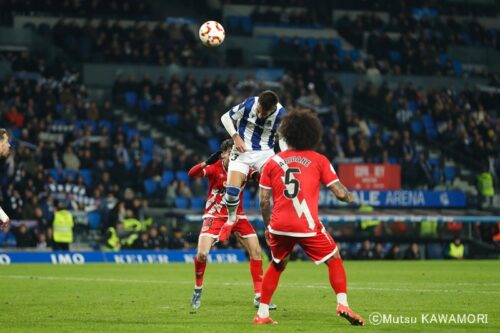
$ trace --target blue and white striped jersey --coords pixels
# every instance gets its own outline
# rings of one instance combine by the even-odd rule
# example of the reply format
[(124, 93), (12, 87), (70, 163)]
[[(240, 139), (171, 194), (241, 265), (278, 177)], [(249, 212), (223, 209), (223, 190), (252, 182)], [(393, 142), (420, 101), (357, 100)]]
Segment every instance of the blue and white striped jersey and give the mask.
[(229, 112), (231, 119), (236, 120), (236, 129), (238, 133), (243, 140), (249, 151), (259, 151), (274, 149), (274, 138), (279, 125), (287, 110), (278, 102), (276, 111), (264, 119), (258, 119), (256, 112), (256, 108), (258, 104), (258, 96), (253, 97), (250, 97), (238, 105), (234, 106)]

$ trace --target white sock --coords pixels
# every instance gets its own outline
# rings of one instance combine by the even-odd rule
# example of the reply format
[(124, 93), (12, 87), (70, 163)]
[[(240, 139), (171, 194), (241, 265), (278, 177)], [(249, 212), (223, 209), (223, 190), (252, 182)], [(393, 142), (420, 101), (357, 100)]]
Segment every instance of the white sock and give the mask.
[(261, 295), (261, 293), (255, 293), (255, 298), (259, 298)]
[(196, 285), (193, 287), (197, 290), (200, 290), (204, 287), (202, 286), (198, 286)]
[(269, 306), (268, 304), (260, 303), (259, 308), (257, 314), (260, 316), (258, 317), (264, 318), (269, 317)]
[(347, 296), (347, 294), (345, 293), (339, 293), (335, 296), (337, 296), (337, 303), (348, 307)]

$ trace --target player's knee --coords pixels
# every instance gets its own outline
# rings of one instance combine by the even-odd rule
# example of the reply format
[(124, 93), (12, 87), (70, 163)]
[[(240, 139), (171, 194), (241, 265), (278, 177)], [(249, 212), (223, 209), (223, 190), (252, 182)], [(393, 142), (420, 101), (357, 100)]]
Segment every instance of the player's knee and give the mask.
[(207, 260), (208, 254), (207, 252), (200, 252), (197, 254), (197, 258), (198, 262), (205, 262)]
[(229, 185), (229, 186), (226, 187), (226, 192), (224, 196), (224, 200), (226, 205), (229, 206), (238, 206), (239, 204), (239, 197), (241, 190), (239, 187)]
[(260, 260), (261, 258), (261, 250), (259, 246), (252, 248), (249, 250), (249, 256), (252, 258), (250, 259)]
[(284, 259), (277, 263), (278, 262), (273, 261), (273, 265), (277, 271), (281, 272), (284, 271), (287, 265), (288, 261), (288, 259)]

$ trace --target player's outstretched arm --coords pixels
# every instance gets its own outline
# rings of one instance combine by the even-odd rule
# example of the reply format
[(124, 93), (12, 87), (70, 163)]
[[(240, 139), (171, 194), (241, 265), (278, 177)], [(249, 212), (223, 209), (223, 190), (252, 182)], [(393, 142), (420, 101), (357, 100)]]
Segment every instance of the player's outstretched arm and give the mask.
[(221, 157), (221, 151), (216, 151), (218, 152), (213, 153), (207, 160), (194, 166), (189, 170), (188, 175), (189, 177), (198, 178), (196, 177), (201, 177), (205, 174), (204, 173), (203, 171), (206, 166), (216, 163)]
[(352, 192), (349, 192), (347, 188), (339, 181), (337, 181), (328, 187), (333, 193), (336, 197), (337, 199), (347, 203), (353, 203), (355, 202), (355, 198)]

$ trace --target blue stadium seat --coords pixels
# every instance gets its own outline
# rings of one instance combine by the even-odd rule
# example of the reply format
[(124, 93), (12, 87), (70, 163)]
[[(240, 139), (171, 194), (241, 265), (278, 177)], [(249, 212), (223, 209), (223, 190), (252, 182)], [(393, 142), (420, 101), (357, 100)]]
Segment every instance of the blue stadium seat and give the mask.
[(148, 99), (144, 99), (140, 101), (140, 111), (143, 112), (148, 112), (151, 107), (152, 104), (150, 100)]
[(421, 122), (417, 120), (415, 120), (411, 122), (411, 127), (412, 133), (418, 136), (420, 136), (421, 135), (423, 131), (423, 127)]
[(462, 70), (462, 66), (461, 62), (457, 61), (458, 60), (453, 60), (453, 62), (452, 62), (455, 75), (458, 77), (461, 77), (463, 72)]
[(210, 151), (211, 152), (215, 152), (219, 150), (220, 148), (220, 140), (217, 138), (211, 138), (213, 139), (209, 139), (208, 143)]
[(355, 61), (359, 59), (360, 58), (360, 54), (359, 50), (354, 49), (350, 51), (350, 55), (352, 60)]
[(16, 128), (12, 128), (11, 133), (12, 133), (12, 137), (18, 139), (21, 137), (21, 128), (15, 127)]
[(162, 176), (161, 185), (162, 188), (166, 188), (172, 181), (174, 178), (174, 173), (171, 171), (164, 171)]
[(434, 170), (433, 177), (435, 182), (439, 184), (441, 181), (441, 170), (439, 168), (435, 168)]
[(137, 135), (140, 135), (140, 132), (138, 130), (134, 129), (129, 129), (126, 131), (127, 135), (127, 141), (131, 141), (132, 138)]
[(435, 140), (437, 137), (437, 132), (436, 127), (434, 121), (432, 117), (428, 115), (425, 115), (422, 117), (425, 130), (425, 131), (427, 135), (430, 139)]
[(446, 63), (448, 59), (448, 54), (446, 53), (441, 53), (439, 56), (440, 64), (442, 65), (446, 64)]
[(144, 180), (144, 188), (147, 196), (152, 196), (156, 193), (157, 187), (157, 183), (155, 180), (151, 179), (148, 179)]
[(305, 40), (307, 44), (310, 48), (315, 48), (318, 44), (318, 39), (313, 37), (308, 37), (310, 38), (306, 38)]
[(124, 97), (125, 97), (125, 101), (127, 105), (133, 107), (137, 105), (137, 102), (138, 98), (137, 93), (129, 91), (130, 92), (125, 92)]
[(448, 181), (453, 181), (453, 178), (454, 180), (456, 174), (456, 170), (455, 167), (446, 167), (444, 168), (444, 172), (445, 180)]
[(148, 154), (144, 153), (141, 158), (141, 162), (143, 167), (147, 166), (149, 163), (153, 158), (153, 157), (152, 153)]
[(243, 198), (242, 196), (243, 201), (247, 201), (250, 202), (251, 200), (251, 195), (250, 191), (246, 190), (244, 190), (243, 193)]
[(49, 174), (53, 177), (56, 182), (59, 182), (61, 178), (62, 174), (55, 168), (50, 168), (52, 169), (48, 169)]
[(199, 196), (195, 196), (191, 198), (191, 209), (204, 209), (205, 206), (205, 202), (204, 198), (198, 197)]
[(175, 202), (175, 204), (176, 208), (185, 209), (187, 209), (189, 206), (189, 200), (187, 198), (181, 197), (176, 197)]
[(397, 51), (389, 51), (388, 54), (391, 61), (395, 63), (400, 63), (401, 61), (401, 53)]
[(246, 210), (251, 210), (252, 208), (252, 202), (249, 200), (243, 200), (243, 209)]
[(227, 15), (225, 21), (228, 27), (233, 28), (237, 28), (239, 24), (239, 16)]
[(79, 175), (82, 176), (83, 180), (85, 184), (85, 185), (90, 186), (92, 185), (92, 174), (91, 170), (87, 169), (80, 169), (79, 171)]
[[(60, 115), (64, 110), (64, 104), (60, 103), (58, 103), (55, 105), (55, 109), (56, 113)], [(55, 122), (54, 120), (53, 125)]]
[(260, 201), (258, 197), (256, 196), (255, 200), (254, 201), (254, 207), (256, 210), (260, 210)]
[(180, 121), (180, 117), (177, 115), (166, 115), (165, 117), (165, 121), (168, 125), (172, 126), (176, 126), (178, 125)]
[(342, 45), (342, 43), (340, 38), (337, 38), (333, 39), (333, 46), (338, 50), (340, 50)]
[(244, 16), (240, 18), (240, 22), (244, 33), (250, 34), (252, 32), (253, 28), (253, 23), (250, 17), (246, 16)]
[(100, 128), (107, 128), (108, 132), (111, 132), (113, 127), (112, 123), (110, 121), (106, 120), (99, 120), (97, 126)]
[(342, 49), (338, 49), (338, 54), (340, 63), (341, 62), (343, 62), (346, 56), (345, 51)]
[(154, 139), (150, 137), (143, 137), (141, 138), (141, 142), (142, 148), (144, 153), (152, 153), (153, 151), (154, 143)]
[(100, 226), (101, 220), (101, 216), (100, 212), (96, 211), (92, 211), (87, 213), (87, 217), (88, 225), (90, 229), (95, 230)]
[(414, 113), (416, 112), (417, 106), (416, 102), (412, 100), (410, 101), (408, 101), (408, 106), (411, 112)]
[(65, 179), (68, 175), (70, 176), (72, 181), (74, 181), (78, 173), (77, 171), (73, 170), (69, 170), (65, 169), (64, 172), (64, 177)]
[(185, 171), (177, 171), (175, 174), (175, 178), (178, 180), (182, 180), (187, 185), (189, 185), (189, 177), (187, 172)]

